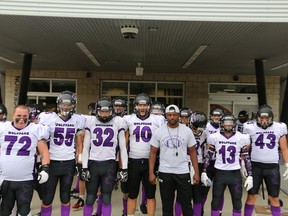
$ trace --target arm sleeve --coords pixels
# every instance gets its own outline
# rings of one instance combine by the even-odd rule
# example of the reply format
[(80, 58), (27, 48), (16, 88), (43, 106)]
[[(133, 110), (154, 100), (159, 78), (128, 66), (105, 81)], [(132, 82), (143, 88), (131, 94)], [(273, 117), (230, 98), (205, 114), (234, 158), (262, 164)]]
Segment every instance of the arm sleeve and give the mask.
[(241, 153), (242, 159), (244, 160), (245, 164), (245, 166), (248, 176), (252, 176), (252, 168), (251, 159), (249, 154), (249, 150), (248, 146), (244, 146), (243, 148), (242, 146)]
[(123, 130), (121, 130), (118, 135), (118, 139), (120, 150), (122, 166), (122, 169), (127, 169), (128, 165), (128, 157), (126, 145), (125, 131)]
[(84, 168), (88, 168), (89, 151), (90, 149), (90, 131), (88, 130), (86, 130), (85, 133), (83, 145), (82, 160), (82, 167)]
[(215, 152), (215, 146), (210, 144), (207, 144), (207, 148), (204, 152), (203, 165), (203, 172), (207, 172), (206, 171), (210, 163), (211, 159)]

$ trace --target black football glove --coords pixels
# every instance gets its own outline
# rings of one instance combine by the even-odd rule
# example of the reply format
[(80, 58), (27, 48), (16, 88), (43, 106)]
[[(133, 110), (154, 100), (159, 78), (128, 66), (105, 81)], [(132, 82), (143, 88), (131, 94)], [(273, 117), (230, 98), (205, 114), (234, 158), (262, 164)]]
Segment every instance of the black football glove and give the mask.
[(79, 176), (80, 173), (82, 169), (82, 164), (80, 163), (76, 163), (75, 168), (74, 174), (75, 176)]
[(90, 173), (88, 169), (89, 168), (82, 168), (80, 174), (80, 179), (84, 181), (87, 181), (87, 183), (90, 179)]
[(119, 178), (120, 182), (127, 182), (128, 178), (128, 170), (126, 169), (121, 169), (119, 173), (120, 180)]

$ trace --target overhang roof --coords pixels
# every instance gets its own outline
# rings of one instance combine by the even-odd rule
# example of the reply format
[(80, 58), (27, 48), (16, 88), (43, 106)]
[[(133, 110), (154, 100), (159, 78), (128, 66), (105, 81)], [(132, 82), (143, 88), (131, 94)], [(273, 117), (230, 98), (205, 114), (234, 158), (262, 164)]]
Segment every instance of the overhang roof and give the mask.
[[(21, 69), (23, 62), (23, 53), (33, 53), (32, 70), (55, 70), (95, 72), (99, 71), (110, 72), (130, 72), (135, 74), (135, 68), (139, 62), (144, 69), (144, 73), (187, 74), (216, 74), (239, 75), (255, 75), (254, 59), (264, 59), (264, 75), (278, 75), (286, 79), (288, 67), (275, 70), (271, 70), (271, 68), (288, 62), (288, 23), (280, 22), (265, 23), (261, 22), (234, 22), (190, 21), (151, 20), (121, 19), (81, 18), (0, 15), (0, 56), (16, 62), (11, 64), (0, 59), (0, 70), (4, 71), (8, 69)], [(134, 26), (140, 29), (136, 39), (124, 39), (121, 33), (121, 26)], [(83, 42), (100, 64), (100, 66), (96, 66), (77, 46), (75, 42)], [(187, 69), (181, 68), (190, 57), (201, 45), (207, 45), (207, 47)]]

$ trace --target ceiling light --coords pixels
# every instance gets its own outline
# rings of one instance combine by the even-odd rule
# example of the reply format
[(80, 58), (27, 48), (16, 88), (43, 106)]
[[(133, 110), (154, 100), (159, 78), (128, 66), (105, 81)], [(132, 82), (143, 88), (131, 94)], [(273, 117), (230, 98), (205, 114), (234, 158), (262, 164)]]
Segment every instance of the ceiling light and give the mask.
[(274, 67), (269, 70), (276, 70), (280, 69), (284, 67), (287, 67), (288, 66), (288, 62), (283, 64), (282, 64)]
[(148, 27), (148, 30), (152, 32), (153, 30), (154, 32), (158, 31), (159, 28), (157, 27)]
[(184, 69), (188, 68), (196, 59), (208, 46), (209, 45), (201, 45), (192, 55), (182, 67)]
[(136, 76), (143, 76), (144, 69), (145, 68), (141, 67), (141, 63), (138, 63), (138, 67), (136, 67)]
[(81, 51), (97, 66), (100, 66), (100, 63), (98, 61), (88, 49), (83, 42), (76, 42), (76, 44)]
[(4, 57), (0, 56), (0, 60), (2, 60), (9, 63), (13, 64), (17, 63), (13, 61)]

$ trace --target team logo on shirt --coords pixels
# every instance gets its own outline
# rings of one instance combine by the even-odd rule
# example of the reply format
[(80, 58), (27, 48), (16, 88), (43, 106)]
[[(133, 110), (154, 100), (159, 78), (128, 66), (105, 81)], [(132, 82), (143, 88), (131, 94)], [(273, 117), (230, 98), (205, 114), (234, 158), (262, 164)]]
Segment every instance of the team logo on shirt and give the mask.
[(182, 142), (181, 141), (177, 135), (173, 135), (175, 136), (170, 136), (165, 138), (164, 142), (163, 142), (166, 147), (170, 148), (174, 149), (172, 148), (177, 148), (181, 146)]

